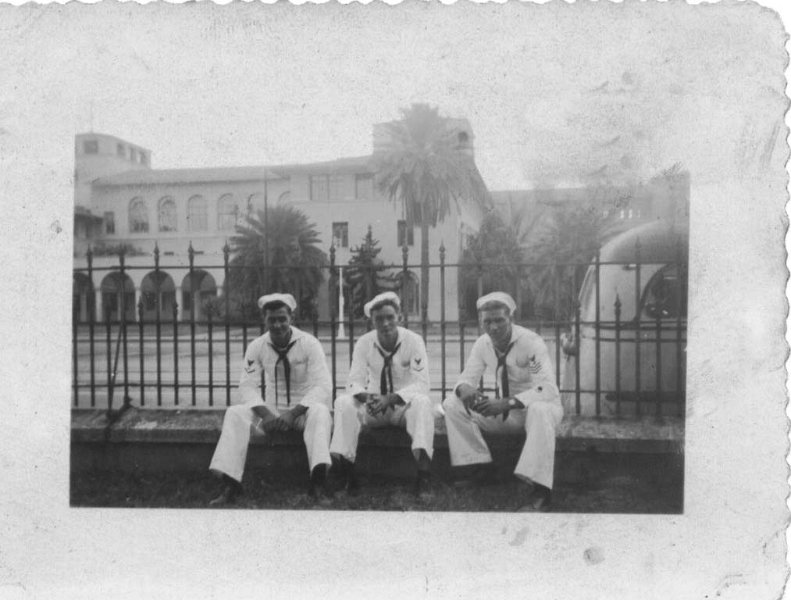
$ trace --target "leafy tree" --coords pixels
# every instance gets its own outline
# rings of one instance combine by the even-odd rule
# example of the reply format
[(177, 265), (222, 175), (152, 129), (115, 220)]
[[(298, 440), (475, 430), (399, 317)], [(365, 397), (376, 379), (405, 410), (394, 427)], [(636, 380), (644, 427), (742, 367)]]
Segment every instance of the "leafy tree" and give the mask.
[(606, 222), (596, 204), (576, 204), (569, 206), (555, 208), (525, 252), (527, 261), (534, 264), (527, 269), (527, 285), (533, 299), (536, 316), (557, 320), (569, 319), (573, 316), (577, 298), (585, 273), (607, 233)]
[(459, 133), (446, 118), (440, 117), (437, 108), (424, 104), (414, 104), (408, 109), (402, 109), (402, 119), (385, 125), (386, 138), (374, 154), (377, 188), (391, 200), (402, 204), (408, 226), (419, 224), (421, 232), (421, 308), (424, 315), (428, 305), (429, 271), (429, 227), (435, 227), (447, 217), (452, 207), (463, 201), (471, 201), (482, 206), (490, 203), (488, 192), (472, 157), (465, 148)]
[(264, 212), (260, 210), (247, 216), (244, 224), (236, 226), (236, 235), (230, 239), (231, 254), (229, 280), (231, 299), (236, 309), (248, 316), (258, 315), (257, 299), (262, 294), (276, 292), (292, 293), (299, 303), (298, 314), (303, 317), (313, 317), (319, 288), (324, 278), (322, 269), (327, 263), (326, 254), (319, 248), (320, 240), (315, 224), (309, 221), (305, 214), (290, 205), (279, 205), (269, 208), (265, 222)]
[(523, 250), (520, 245), (516, 229), (505, 224), (501, 216), (496, 211), (490, 211), (484, 218), (478, 233), (469, 237), (460, 261), (460, 288), (463, 300), (462, 305), (466, 318), (475, 318), (476, 313), (475, 302), (480, 295), (495, 291), (504, 291), (511, 294), (518, 302), (522, 297), (522, 288), (521, 284), (523, 269), (519, 266), (523, 261)]
[(365, 303), (380, 292), (396, 289), (395, 277), (387, 272), (387, 268), (378, 257), (381, 251), (378, 240), (374, 239), (370, 225), (361, 245), (352, 248), (349, 265), (344, 271), (344, 278), (348, 293), (347, 301), (353, 306), (353, 313), (355, 317), (364, 317), (363, 307)]

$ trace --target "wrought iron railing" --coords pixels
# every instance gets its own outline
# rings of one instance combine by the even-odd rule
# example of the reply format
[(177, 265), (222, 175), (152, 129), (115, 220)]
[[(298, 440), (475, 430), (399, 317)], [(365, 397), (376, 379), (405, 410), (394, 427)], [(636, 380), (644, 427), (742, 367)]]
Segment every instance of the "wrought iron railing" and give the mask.
[[(639, 240), (632, 260), (603, 262), (598, 254), (591, 263), (540, 265), (531, 263), (462, 265), (446, 264), (444, 248), (440, 249), (439, 262), (428, 265), (432, 277), (439, 277), (439, 319), (430, 320), (425, 304), (418, 315), (405, 313), (403, 326), (415, 329), (415, 324), (426, 341), (432, 373), (432, 393), (445, 397), (464, 365), (468, 349), (481, 332), (468, 307), (457, 306), (458, 319), (446, 319), (448, 303), (464, 296), (458, 289), (447, 290), (446, 277), (449, 271), (474, 273), (475, 294), (492, 291), (492, 282), (484, 283), (487, 268), (511, 268), (514, 277), (498, 286), (520, 297), (530, 294), (522, 276), (543, 268), (560, 273), (563, 267), (587, 267), (587, 272), (571, 314), (522, 319), (518, 313), (514, 321), (543, 335), (554, 361), (554, 371), (567, 413), (607, 417), (683, 415), (685, 401), (686, 291), (686, 250), (681, 248), (674, 260), (641, 261)], [(228, 288), (231, 270), (241, 267), (231, 263), (227, 247), (221, 264), (195, 264), (195, 253), (189, 248), (187, 265), (161, 264), (158, 250), (154, 252), (152, 263), (129, 265), (122, 254), (111, 264), (96, 266), (89, 251), (85, 265), (75, 268), (72, 406), (76, 408), (106, 408), (122, 395), (141, 407), (181, 407), (218, 408), (232, 404), (246, 346), (264, 332), (263, 323), (234, 313)], [(339, 301), (328, 293), (326, 318), (320, 319), (316, 311), (299, 315), (296, 325), (316, 335), (325, 348), (336, 394), (344, 385), (355, 340), (371, 328), (365, 320), (356, 317), (358, 306), (346, 301), (343, 314), (338, 315)], [(147, 269), (160, 284), (167, 279), (160, 274), (184, 273), (190, 282), (188, 310), (181, 310), (174, 290), (154, 290), (154, 299), (126, 286), (130, 270)], [(210, 310), (197, 303), (201, 293), (195, 289), (195, 272), (208, 269), (223, 273), (223, 282)], [(323, 270), (330, 290), (338, 288), (340, 270), (350, 266), (336, 264), (334, 248)], [(420, 270), (420, 264), (410, 264), (406, 247), (401, 264), (375, 267), (403, 273), (400, 292), (406, 295), (407, 272)], [(112, 274), (122, 287), (102, 297), (102, 310), (98, 310), (96, 281)], [(138, 297), (134, 313), (127, 306)]]

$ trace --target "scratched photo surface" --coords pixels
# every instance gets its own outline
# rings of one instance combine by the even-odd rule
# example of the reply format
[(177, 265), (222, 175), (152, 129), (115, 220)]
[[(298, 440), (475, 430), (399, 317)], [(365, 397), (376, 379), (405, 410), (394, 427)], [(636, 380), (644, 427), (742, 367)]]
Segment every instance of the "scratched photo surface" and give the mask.
[[(780, 15), (756, 4), (696, 6), (658, 4), (306, 5), (102, 5), (0, 7), (0, 45), (3, 49), (0, 149), (7, 219), (1, 220), (9, 291), (4, 322), (7, 442), (3, 444), (5, 534), (0, 549), (1, 597), (253, 597), (525, 597), (781, 598), (786, 575), (787, 478), (785, 236), (787, 223), (786, 30)], [(492, 309), (477, 310), (478, 297), (504, 291), (513, 345), (500, 344)], [(290, 293), (291, 336), (279, 348), (277, 308), (261, 312), (260, 295)], [(453, 391), (465, 380), (479, 397), (469, 413)], [(367, 301), (389, 291), (399, 304), (371, 309)], [(384, 316), (392, 312), (402, 329), (390, 344)], [(485, 482), (469, 466), (491, 460)], [(351, 394), (372, 392), (366, 409)]]

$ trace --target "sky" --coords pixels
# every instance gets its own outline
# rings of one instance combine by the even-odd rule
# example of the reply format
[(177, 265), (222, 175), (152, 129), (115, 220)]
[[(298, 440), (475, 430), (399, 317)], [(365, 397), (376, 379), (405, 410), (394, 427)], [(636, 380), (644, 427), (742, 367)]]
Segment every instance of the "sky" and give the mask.
[(400, 117), (400, 110), (417, 101), (436, 105), (443, 115), (470, 119), (475, 139), (476, 161), (490, 190), (574, 184), (602, 176), (616, 182), (643, 180), (679, 162), (698, 179), (715, 179), (735, 169), (760, 174), (762, 152), (776, 140), (784, 106), (782, 22), (756, 5), (690, 6), (678, 3), (518, 5), (427, 5), (414, 2), (395, 7), (380, 5), (321, 6), (181, 5), (70, 5), (15, 14), (0, 36), (28, 77), (51, 83), (38, 108), (58, 105), (60, 130), (68, 136), (91, 130), (115, 135), (151, 149), (153, 168), (207, 167), (310, 162), (371, 153), (371, 125)]

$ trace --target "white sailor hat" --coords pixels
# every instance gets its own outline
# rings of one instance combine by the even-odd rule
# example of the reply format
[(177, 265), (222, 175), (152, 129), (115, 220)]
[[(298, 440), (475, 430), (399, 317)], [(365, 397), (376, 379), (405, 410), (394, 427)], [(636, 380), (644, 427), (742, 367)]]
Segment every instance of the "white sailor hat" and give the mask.
[(274, 293), (272, 294), (264, 295), (258, 299), (258, 305), (260, 309), (264, 309), (266, 305), (274, 303), (281, 303), (286, 305), (292, 312), (298, 307), (295, 298), (290, 294)]
[(364, 312), (365, 316), (370, 318), (372, 310), (379, 307), (381, 305), (387, 303), (391, 303), (395, 305), (400, 312), (400, 299), (398, 295), (393, 292), (387, 291), (376, 296), (370, 301), (364, 305)]
[(510, 313), (514, 312), (516, 308), (515, 302), (509, 294), (502, 292), (493, 292), (479, 298), (476, 303), (476, 309), (480, 310), (487, 305), (492, 304), (500, 304), (508, 308)]

